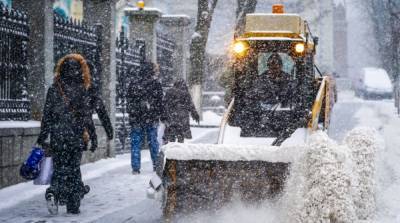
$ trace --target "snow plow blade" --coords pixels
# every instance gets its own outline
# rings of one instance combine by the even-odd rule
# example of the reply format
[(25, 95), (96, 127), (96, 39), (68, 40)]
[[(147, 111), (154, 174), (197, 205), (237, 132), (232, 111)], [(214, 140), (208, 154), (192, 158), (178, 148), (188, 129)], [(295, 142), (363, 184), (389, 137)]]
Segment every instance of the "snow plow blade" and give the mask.
[(276, 198), (282, 190), (289, 172), (290, 161), (285, 153), (287, 149), (269, 146), (258, 147), (254, 146), (249, 146), (225, 147), (222, 145), (191, 145), (168, 144), (164, 149), (165, 163), (163, 174), (164, 190), (164, 197), (163, 206), (165, 219), (171, 219), (178, 214), (187, 214), (202, 210), (213, 210), (218, 209), (231, 201), (239, 199), (243, 202), (254, 203)]

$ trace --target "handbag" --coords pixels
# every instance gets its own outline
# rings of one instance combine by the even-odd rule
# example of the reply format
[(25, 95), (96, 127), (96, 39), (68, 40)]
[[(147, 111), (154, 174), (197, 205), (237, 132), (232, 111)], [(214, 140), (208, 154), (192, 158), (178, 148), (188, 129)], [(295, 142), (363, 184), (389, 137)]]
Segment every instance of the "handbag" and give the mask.
[(40, 173), (38, 177), (34, 179), (33, 184), (36, 185), (48, 185), (50, 184), (53, 173), (53, 161), (52, 157), (46, 157), (41, 161), (40, 166)]

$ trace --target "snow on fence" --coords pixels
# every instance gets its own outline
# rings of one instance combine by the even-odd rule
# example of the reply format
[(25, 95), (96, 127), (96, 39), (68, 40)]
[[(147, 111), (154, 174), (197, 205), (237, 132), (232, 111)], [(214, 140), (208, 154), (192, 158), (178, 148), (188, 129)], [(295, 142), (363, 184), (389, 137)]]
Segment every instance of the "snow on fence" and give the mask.
[(30, 117), (30, 102), (28, 99), (28, 94), (26, 90), (27, 86), (26, 80), (28, 72), (27, 57), (27, 48), (29, 37), (28, 19), (27, 14), (18, 10), (8, 8), (7, 6), (0, 2), (0, 121), (9, 120), (28, 120)]

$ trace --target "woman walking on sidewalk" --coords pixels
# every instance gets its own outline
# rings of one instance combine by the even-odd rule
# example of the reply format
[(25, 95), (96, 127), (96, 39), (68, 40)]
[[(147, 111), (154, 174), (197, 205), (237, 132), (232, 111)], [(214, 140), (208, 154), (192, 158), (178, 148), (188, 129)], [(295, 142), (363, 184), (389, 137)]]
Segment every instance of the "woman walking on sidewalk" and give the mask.
[[(58, 63), (56, 67), (54, 82), (48, 90), (45, 103), (41, 125), (41, 131), (37, 143), (40, 145), (46, 145), (46, 140), (50, 135), (50, 145), (54, 168), (50, 186), (46, 191), (45, 195), (50, 214), (58, 214), (58, 205), (67, 205), (67, 213), (76, 214), (80, 213), (80, 202), (84, 195), (89, 192), (89, 187), (83, 184), (81, 175), (80, 166), (83, 151), (87, 149), (90, 139), (96, 140), (95, 129), (92, 118), (92, 109), (90, 108), (92, 97), (90, 91), (91, 84), (90, 71), (84, 58), (78, 54), (71, 54), (62, 58)], [(95, 147), (90, 149), (94, 151)]]

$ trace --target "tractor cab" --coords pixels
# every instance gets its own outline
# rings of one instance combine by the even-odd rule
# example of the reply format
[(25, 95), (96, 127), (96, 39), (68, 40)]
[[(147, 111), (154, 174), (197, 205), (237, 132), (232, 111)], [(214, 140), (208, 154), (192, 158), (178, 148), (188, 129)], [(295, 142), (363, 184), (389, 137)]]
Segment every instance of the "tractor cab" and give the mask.
[(275, 5), (272, 13), (262, 14), (247, 14), (246, 19), (245, 33), (235, 40), (232, 49), (234, 60), (233, 67), (234, 85), (232, 91), (234, 102), (231, 114), (228, 121), (229, 125), (241, 128), (241, 137), (256, 137), (277, 138), (276, 145), (289, 136), (298, 128), (306, 128), (309, 115), (317, 88), (315, 84), (314, 62), (315, 48), (317, 39), (312, 37), (307, 24), (298, 14), (284, 14), (282, 5)]

